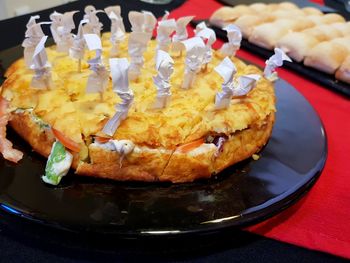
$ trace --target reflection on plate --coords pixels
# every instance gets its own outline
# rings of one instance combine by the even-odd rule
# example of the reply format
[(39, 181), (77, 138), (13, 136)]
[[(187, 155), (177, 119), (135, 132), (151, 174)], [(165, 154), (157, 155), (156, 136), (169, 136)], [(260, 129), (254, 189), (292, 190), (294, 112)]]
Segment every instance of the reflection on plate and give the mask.
[(28, 145), (14, 134), (10, 133), (15, 146), (25, 151), (24, 159), (17, 166), (0, 158), (0, 208), (10, 213), (50, 226), (78, 231), (88, 231), (117, 234), (122, 237), (145, 235), (171, 235), (187, 233), (200, 234), (218, 230), (227, 227), (239, 227), (258, 222), (278, 212), (295, 201), (310, 188), (319, 175), (325, 163), (327, 148), (324, 130), (319, 118), (311, 106), (295, 89), (283, 80), (276, 81), (277, 109), (276, 122), (271, 139), (261, 153), (261, 157), (258, 161), (248, 160), (229, 168), (211, 180), (179, 185), (117, 182), (98, 179), (79, 177), (71, 174), (63, 179), (60, 187), (51, 187), (44, 184), (40, 178), (44, 170), (46, 160), (32, 151)]

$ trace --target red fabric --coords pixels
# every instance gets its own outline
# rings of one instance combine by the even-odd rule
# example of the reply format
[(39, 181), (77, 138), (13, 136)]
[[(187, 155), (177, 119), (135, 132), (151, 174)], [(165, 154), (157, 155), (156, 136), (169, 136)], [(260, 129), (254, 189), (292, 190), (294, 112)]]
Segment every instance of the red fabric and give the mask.
[[(325, 168), (320, 178), (308, 194), (295, 205), (276, 216), (260, 224), (251, 227), (246, 230), (271, 238), (308, 248), (322, 251), (345, 257), (350, 258), (350, 216), (350, 171), (349, 167), (350, 147), (350, 100), (343, 97), (291, 71), (280, 69), (279, 76), (291, 83), (296, 89), (302, 93), (313, 106), (320, 116), (324, 124), (327, 134), (329, 151)], [(207, 18), (221, 5), (213, 0), (190, 0), (171, 13), (171, 17), (177, 18), (184, 15), (196, 15), (196, 18)], [(240, 49), (237, 55), (261, 66), (265, 65), (264, 61), (250, 53)], [(222, 46), (222, 41), (217, 41), (215, 48)], [(319, 0), (314, 2), (323, 3)]]

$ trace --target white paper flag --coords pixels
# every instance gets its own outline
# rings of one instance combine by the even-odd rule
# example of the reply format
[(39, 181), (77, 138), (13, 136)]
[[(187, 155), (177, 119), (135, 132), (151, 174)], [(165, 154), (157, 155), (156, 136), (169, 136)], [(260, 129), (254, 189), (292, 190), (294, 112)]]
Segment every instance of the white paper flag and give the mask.
[(50, 29), (54, 40), (57, 46), (57, 51), (60, 52), (67, 53), (69, 52), (69, 48), (73, 45), (73, 35), (71, 32), (75, 27), (73, 16), (78, 11), (65, 12), (67, 13), (62, 14), (55, 11), (55, 12), (50, 15), (50, 18), (52, 22)]
[(153, 76), (154, 83), (157, 89), (157, 95), (156, 100), (154, 106), (157, 109), (166, 107), (170, 101), (171, 94), (170, 87), (171, 87), (170, 82), (170, 77), (172, 74), (174, 70), (174, 62), (173, 60), (167, 52), (160, 50), (157, 51), (156, 69), (158, 73), (154, 78)]
[(122, 102), (116, 106), (116, 112), (114, 116), (107, 122), (102, 131), (109, 136), (113, 136), (116, 130), (119, 126), (122, 120), (126, 118), (129, 110), (132, 104), (134, 97), (132, 90), (129, 87), (128, 74), (129, 64), (127, 58), (111, 58), (110, 61), (110, 67), (112, 78), (113, 85), (113, 89), (118, 95), (122, 100)]
[(157, 47), (157, 51), (158, 50), (168, 51), (169, 47), (170, 42), (171, 44), (171, 39), (170, 35), (175, 31), (176, 27), (176, 23), (175, 19), (171, 19), (167, 20), (163, 20), (158, 23), (157, 31), (157, 35), (156, 39), (158, 43)]
[(51, 67), (49, 63), (48, 64), (48, 60), (45, 48), (45, 43), (47, 39), (47, 36), (43, 36), (37, 45), (34, 51), (32, 59), (33, 63), (30, 68), (35, 71), (35, 73), (32, 79), (31, 86), (40, 89), (47, 89), (51, 87), (52, 85), (50, 67)]
[(69, 56), (75, 59), (81, 60), (84, 58), (85, 48), (86, 43), (83, 34), (83, 25), (87, 23), (89, 21), (86, 19), (84, 19), (80, 21), (78, 29), (77, 35), (73, 36), (73, 44), (71, 48), (69, 50)]
[(85, 12), (84, 19), (87, 19), (88, 21), (89, 22), (85, 24), (83, 28), (84, 34), (97, 34), (99, 37), (103, 26), (103, 25), (104, 24), (100, 23), (97, 13), (102, 13), (105, 11), (101, 10), (96, 10), (94, 6), (90, 5), (89, 5), (85, 7), (84, 12)]
[(31, 16), (26, 26), (27, 28), (26, 32), (25, 33), (25, 38), (22, 44), (24, 48), (24, 59), (27, 67), (30, 68), (33, 63), (33, 61), (32, 61), (35, 48), (44, 36), (44, 34), (40, 25), (51, 24), (51, 22), (46, 22), (36, 23), (36, 20), (40, 18), (40, 16), (36, 15), (38, 16)]
[(205, 28), (202, 30), (195, 36), (200, 37), (204, 40), (208, 40), (207, 41), (205, 49), (205, 53), (203, 61), (203, 64), (208, 64), (212, 59), (212, 46), (216, 40), (216, 36), (215, 31), (209, 28)]
[(147, 48), (148, 38), (148, 34), (144, 32), (132, 32), (129, 37), (128, 48), (129, 55), (131, 60), (129, 71), (129, 76), (130, 80), (134, 80), (135, 79), (140, 75), (142, 66), (143, 66), (144, 62), (143, 54)]
[(243, 75), (238, 78), (238, 85), (234, 88), (233, 95), (234, 97), (238, 96), (242, 96), (246, 95), (255, 87), (256, 83), (261, 77), (260, 75), (255, 74), (251, 74), (249, 75)]
[(87, 85), (86, 89), (86, 93), (93, 93), (98, 92), (102, 93), (106, 88), (108, 84), (109, 77), (109, 73), (106, 69), (102, 62), (102, 47), (101, 40), (99, 36), (95, 34), (84, 34), (84, 36), (87, 46), (90, 51), (95, 50), (96, 54), (95, 58), (91, 59), (88, 61), (90, 68), (93, 72), (89, 76)]
[(149, 34), (149, 38), (150, 40), (153, 34), (153, 31), (157, 22), (157, 20), (155, 16), (154, 16), (152, 12), (146, 11), (142, 11), (142, 12), (144, 16), (144, 20), (143, 31)]
[(207, 28), (206, 24), (204, 21), (196, 25), (196, 27), (194, 31), (195, 35), (196, 35), (202, 30), (206, 28)]
[(239, 49), (241, 44), (242, 38), (242, 34), (240, 30), (236, 25), (230, 24), (223, 28), (223, 30), (227, 31), (227, 34), (228, 42), (223, 44), (219, 51), (224, 55), (227, 56), (235, 56), (236, 53)]
[(222, 85), (222, 91), (217, 93), (216, 95), (215, 102), (215, 109), (222, 109), (227, 108), (229, 107), (234, 90), (233, 82), (233, 78), (237, 71), (236, 67), (235, 66), (231, 60), (227, 57), (225, 57), (225, 59), (214, 69), (224, 80), (223, 84)]
[(190, 21), (195, 17), (193, 16), (186, 16), (179, 18), (176, 22), (176, 33), (173, 35), (172, 40), (173, 41), (172, 46), (172, 50), (175, 52), (179, 52), (183, 50), (184, 48), (183, 44), (180, 42), (186, 40), (188, 37), (187, 26)]
[(162, 21), (168, 20), (168, 18), (170, 14), (166, 9), (165, 12), (165, 13), (161, 20)]
[(200, 37), (194, 37), (181, 42), (185, 45), (186, 50), (185, 69), (185, 73), (184, 80), (182, 84), (182, 88), (187, 89), (191, 87), (195, 80), (195, 78), (196, 74), (200, 71), (204, 56), (205, 50), (205, 45), (203, 41)]
[(132, 32), (143, 32), (144, 18), (144, 14), (140, 12), (134, 11), (130, 11), (128, 15), (129, 20), (131, 24), (131, 28)]
[(292, 61), (284, 52), (284, 51), (278, 48), (275, 48), (274, 51), (275, 52), (265, 63), (266, 65), (264, 71), (264, 77), (265, 77), (271, 81), (274, 81), (278, 79), (276, 68), (281, 66), (283, 65), (283, 61), (287, 61), (292, 62)]

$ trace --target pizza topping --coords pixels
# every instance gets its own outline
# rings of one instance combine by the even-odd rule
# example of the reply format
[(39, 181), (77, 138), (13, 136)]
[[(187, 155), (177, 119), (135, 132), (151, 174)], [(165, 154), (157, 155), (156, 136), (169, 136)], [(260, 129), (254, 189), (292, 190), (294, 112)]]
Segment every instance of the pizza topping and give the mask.
[(22, 152), (11, 147), (14, 145), (7, 139), (6, 138), (6, 127), (10, 117), (9, 113), (7, 111), (8, 105), (8, 101), (6, 100), (2, 97), (0, 97), (0, 151), (5, 159), (16, 163), (20, 160), (21, 160), (23, 156)]
[(110, 141), (111, 139), (112, 138), (108, 137), (95, 136), (94, 139), (96, 142), (101, 143), (106, 143)]
[(125, 156), (129, 154), (133, 151), (134, 147), (134, 143), (128, 140), (119, 140), (121, 141), (115, 140), (111, 140), (114, 146), (116, 151), (119, 153), (120, 157), (119, 161), (120, 163), (120, 169), (122, 166), (122, 162)]
[(227, 140), (228, 139), (227, 136), (220, 136), (215, 138), (213, 143), (216, 145), (217, 149), (217, 150), (214, 155), (216, 157), (218, 157), (223, 151), (224, 144)]
[(36, 115), (34, 114), (32, 109), (29, 110), (30, 114), (30, 115), (33, 121), (42, 129), (49, 129), (50, 127), (50, 125), (45, 122), (40, 118)]
[(66, 150), (62, 143), (58, 141), (56, 141), (53, 145), (51, 151), (50, 155), (49, 155), (45, 170), (45, 175), (41, 177), (43, 181), (48, 184), (54, 185), (58, 185), (60, 182), (63, 176), (65, 176), (68, 172), (71, 166), (73, 160), (73, 156), (70, 152)]
[(215, 135), (217, 136), (211, 135), (207, 136), (207, 137), (205, 141), (206, 143), (210, 143), (214, 144), (217, 148), (217, 150), (214, 156), (217, 157), (223, 152), (224, 143), (228, 140), (228, 137), (226, 135), (222, 134), (223, 135)]
[(129, 61), (125, 58), (111, 58), (110, 61), (110, 68), (112, 76), (113, 87), (113, 91), (120, 97), (122, 101), (116, 107), (116, 112), (112, 118), (106, 123), (102, 131), (105, 135), (113, 136), (113, 135), (120, 124), (127, 116), (130, 108), (134, 100), (134, 95), (132, 90), (130, 89), (129, 84), (128, 74), (129, 70)]
[(119, 163), (120, 161), (120, 169), (122, 166), (122, 162), (125, 156), (133, 152), (135, 146), (133, 142), (129, 140), (111, 140), (111, 139), (106, 142), (101, 142), (103, 141), (96, 140), (96, 136), (94, 141), (98, 143), (96, 144), (104, 148), (112, 151), (116, 151), (120, 156)]
[(57, 140), (59, 140), (65, 147), (74, 152), (80, 152), (80, 145), (78, 143), (67, 137), (61, 132), (53, 128), (51, 128), (53, 133)]
[(189, 152), (194, 149), (200, 146), (204, 143), (205, 143), (205, 138), (201, 138), (197, 140), (196, 140), (180, 146), (177, 149), (177, 151), (179, 151), (183, 153), (185, 153)]

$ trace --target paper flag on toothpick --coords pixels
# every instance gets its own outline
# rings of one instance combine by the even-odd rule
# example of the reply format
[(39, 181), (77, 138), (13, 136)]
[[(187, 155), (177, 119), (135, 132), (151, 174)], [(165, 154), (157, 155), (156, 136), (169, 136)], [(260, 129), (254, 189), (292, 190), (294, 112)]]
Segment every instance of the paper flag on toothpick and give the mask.
[(97, 13), (102, 13), (105, 11), (101, 10), (96, 10), (94, 6), (90, 5), (89, 5), (85, 7), (84, 12), (85, 12), (84, 19), (87, 19), (88, 21), (89, 22), (85, 24), (83, 28), (84, 34), (97, 34), (99, 37), (103, 26), (103, 25), (104, 24), (100, 23)]
[(111, 58), (110, 61), (110, 67), (113, 85), (113, 89), (123, 101), (116, 106), (116, 112), (114, 116), (106, 123), (102, 131), (102, 132), (112, 137), (119, 126), (122, 120), (126, 118), (129, 110), (132, 104), (134, 97), (132, 90), (129, 87), (128, 74), (129, 64), (127, 58)]
[(147, 47), (148, 39), (148, 34), (144, 32), (132, 32), (129, 37), (128, 48), (129, 55), (131, 60), (130, 65), (129, 72), (129, 76), (130, 80), (134, 80), (135, 79), (140, 75), (142, 66), (143, 66), (144, 62), (143, 54), (145, 51)]
[(292, 61), (284, 52), (284, 51), (278, 48), (275, 48), (274, 51), (275, 52), (265, 63), (266, 65), (264, 71), (264, 77), (265, 77), (271, 81), (274, 81), (278, 79), (276, 68), (281, 66), (283, 65), (283, 61), (287, 61), (292, 62)]
[(92, 51), (93, 50), (102, 50), (102, 45), (101, 40), (99, 36), (95, 34), (84, 34), (84, 36), (88, 49)]
[(235, 87), (233, 91), (233, 95), (234, 97), (238, 96), (242, 96), (246, 95), (255, 87), (256, 83), (261, 77), (260, 75), (255, 74), (251, 74), (249, 75), (243, 75), (238, 78), (238, 83), (237, 87)]
[(162, 21), (168, 20), (169, 15), (170, 15), (169, 11), (165, 10), (165, 13), (161, 20)]
[(174, 70), (174, 62), (170, 55), (166, 52), (162, 50), (158, 50), (157, 53), (156, 58), (157, 56), (156, 63), (156, 69), (158, 73), (153, 79), (157, 90), (157, 95), (156, 100), (154, 106), (155, 109), (163, 108), (167, 106), (170, 100), (171, 95), (170, 88), (171, 88), (170, 81), (170, 77)]
[(84, 58), (85, 48), (85, 44), (86, 46), (85, 40), (83, 36), (83, 28), (82, 30), (83, 25), (87, 23), (89, 21), (86, 19), (84, 19), (80, 21), (77, 34), (73, 38), (73, 42), (72, 46), (69, 50), (69, 56), (75, 59), (81, 60)]
[(242, 34), (240, 30), (236, 25), (230, 24), (223, 28), (223, 30), (227, 31), (227, 34), (228, 42), (223, 44), (219, 51), (224, 55), (227, 56), (235, 56), (236, 53), (239, 49), (241, 44), (242, 38)]
[(204, 56), (205, 50), (205, 45), (203, 41), (200, 37), (194, 37), (181, 42), (185, 45), (186, 50), (185, 69), (185, 73), (184, 80), (182, 84), (182, 88), (186, 89), (190, 88), (193, 84), (195, 79), (196, 74), (200, 71)]
[(45, 43), (47, 39), (47, 36), (43, 36), (36, 47), (33, 53), (33, 57), (32, 59), (33, 63), (30, 68), (34, 70), (35, 74), (32, 79), (31, 86), (37, 88), (41, 89), (45, 89), (50, 88), (51, 84), (51, 78), (50, 65), (48, 62), (48, 60), (45, 48)]
[(128, 77), (129, 63), (127, 59), (125, 58), (121, 58), (123, 59), (111, 59), (109, 60), (111, 72), (112, 80), (113, 85), (112, 88), (115, 93), (122, 92), (128, 92), (129, 90), (129, 81)]
[(158, 23), (157, 32), (157, 37), (156, 39), (158, 43), (157, 47), (158, 51), (160, 49), (164, 51), (168, 51), (169, 47), (170, 42), (171, 44), (171, 39), (170, 35), (175, 31), (176, 27), (176, 23), (175, 19), (170, 19), (168, 20), (163, 20)]
[(232, 82), (234, 74), (235, 75), (237, 71), (237, 70), (233, 62), (227, 57), (225, 57), (220, 64), (216, 67), (214, 69), (224, 80), (223, 84), (224, 83)]
[(70, 48), (73, 44), (73, 35), (71, 32), (75, 27), (74, 21), (73, 19), (73, 15), (79, 11), (73, 11), (62, 14), (55, 11), (55, 12), (50, 15), (50, 18), (52, 22), (50, 29), (54, 40), (56, 44), (56, 50), (59, 52), (68, 53)]
[(134, 11), (130, 11), (128, 15), (129, 20), (131, 24), (131, 28), (132, 32), (143, 32), (144, 16), (144, 14), (140, 12)]
[[(124, 33), (125, 35), (125, 28), (122, 16), (121, 15), (121, 10), (120, 6), (116, 5), (114, 6), (110, 6), (104, 9), (105, 11), (105, 12), (112, 21), (113, 23), (113, 20), (117, 20), (118, 22), (118, 26), (117, 24), (118, 31), (120, 31)], [(112, 30), (111, 31), (112, 33)]]
[(206, 28), (207, 28), (206, 24), (204, 21), (200, 23), (196, 25), (196, 27), (194, 31), (196, 36), (201, 30), (202, 30)]
[(24, 48), (24, 57), (25, 63), (28, 68), (30, 68), (33, 63), (33, 61), (32, 61), (35, 48), (41, 40), (44, 35), (43, 31), (42, 30), (41, 25), (47, 25), (52, 23), (50, 22), (46, 22), (36, 23), (36, 20), (40, 18), (40, 16), (36, 15), (38, 16), (31, 16), (26, 26), (28, 28), (27, 29), (25, 33), (25, 38), (22, 44)]
[(195, 36), (200, 37), (204, 40), (208, 40), (207, 41), (205, 48), (205, 53), (203, 61), (203, 64), (208, 64), (212, 59), (212, 46), (216, 40), (216, 36), (215, 31), (209, 28), (205, 28), (202, 30)]
[(90, 51), (95, 50), (96, 52), (96, 56), (88, 61), (90, 68), (93, 72), (89, 76), (87, 85), (86, 90), (87, 93), (93, 93), (98, 92), (102, 94), (106, 88), (108, 84), (109, 74), (105, 67), (102, 63), (102, 57), (101, 59), (102, 51), (102, 45), (101, 40), (99, 36), (95, 34), (84, 34), (84, 38), (86, 42), (87, 46)]
[(224, 80), (223, 84), (222, 85), (222, 91), (217, 93), (215, 99), (215, 109), (222, 109), (227, 108), (230, 106), (232, 95), (233, 97), (233, 78), (237, 71), (236, 67), (235, 66), (231, 60), (227, 57), (225, 57), (225, 59), (214, 69)]
[(106, 13), (111, 21), (111, 28), (110, 30), (111, 34), (110, 39), (112, 46), (111, 50), (110, 51), (110, 56), (113, 57), (118, 55), (119, 53), (119, 45), (125, 38), (125, 27), (123, 22), (123, 18), (121, 16), (121, 11), (120, 6), (116, 5), (117, 6), (111, 6), (104, 9)]
[(195, 16), (186, 16), (179, 18), (176, 22), (176, 33), (173, 35), (172, 40), (173, 41), (172, 46), (172, 50), (175, 52), (179, 52), (183, 50), (184, 48), (183, 44), (180, 42), (187, 39), (188, 37), (187, 26), (189, 23), (194, 17)]
[(142, 12), (144, 16), (144, 20), (143, 31), (149, 34), (149, 35), (150, 40), (153, 34), (153, 31), (157, 22), (157, 20), (153, 13), (148, 11), (142, 11)]

